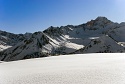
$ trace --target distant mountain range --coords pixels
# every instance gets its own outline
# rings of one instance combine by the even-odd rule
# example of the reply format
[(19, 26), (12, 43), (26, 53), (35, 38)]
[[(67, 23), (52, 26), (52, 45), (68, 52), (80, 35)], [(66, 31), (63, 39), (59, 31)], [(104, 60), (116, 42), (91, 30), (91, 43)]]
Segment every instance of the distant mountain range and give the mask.
[(46, 30), (33, 33), (20, 34), (16, 34), (10, 33), (4, 31), (0, 31), (0, 60), (3, 61), (9, 61), (20, 60), (25, 59), (42, 57), (59, 55), (72, 54), (91, 53), (120, 53), (125, 52), (125, 24), (124, 22), (119, 24), (120, 23), (115, 23), (109, 20), (105, 17), (98, 17), (94, 20), (92, 20), (86, 23), (79, 25), (76, 26), (70, 25), (58, 27), (54, 27), (52, 26), (47, 29)]

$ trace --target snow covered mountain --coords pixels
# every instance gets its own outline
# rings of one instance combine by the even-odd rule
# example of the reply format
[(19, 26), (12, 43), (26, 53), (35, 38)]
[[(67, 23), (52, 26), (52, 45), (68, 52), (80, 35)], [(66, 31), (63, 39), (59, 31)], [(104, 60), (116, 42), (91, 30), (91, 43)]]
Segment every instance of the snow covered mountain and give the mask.
[[(4, 35), (0, 33), (2, 39), (4, 37), (8, 39), (6, 40), (0, 39), (1, 43), (3, 42), (5, 46), (13, 46), (0, 52), (0, 60), (3, 61), (9, 61), (25, 59), (43, 57), (55, 55), (70, 54), (75, 53), (79, 54), (84, 53), (100, 53), (98, 52), (105, 53), (110, 53), (125, 52), (125, 23), (120, 23), (120, 24), (112, 22), (105, 17), (98, 17), (94, 20), (92, 20), (86, 23), (79, 25), (76, 26), (70, 25), (58, 27), (54, 27), (52, 26), (42, 32), (36, 32), (32, 34), (13, 34), (8, 33), (5, 35)], [(14, 35), (12, 39), (10, 36), (12, 35)]]
[(21, 34), (15, 34), (4, 31), (1, 31), (0, 29), (0, 51), (1, 51), (8, 48), (13, 46), (27, 38), (30, 38), (28, 37), (32, 34), (31, 33)]

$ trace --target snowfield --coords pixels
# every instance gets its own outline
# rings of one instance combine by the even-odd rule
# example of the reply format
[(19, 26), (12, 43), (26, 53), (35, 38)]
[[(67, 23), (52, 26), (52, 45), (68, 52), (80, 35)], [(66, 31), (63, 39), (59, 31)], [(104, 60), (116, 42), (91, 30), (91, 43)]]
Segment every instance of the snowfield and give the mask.
[(31, 59), (18, 61), (6, 62), (1, 62), (0, 65), (0, 84), (125, 84), (125, 54), (119, 53), (109, 53), (105, 54), (101, 53), (103, 54), (84, 54), (70, 55), (60, 56), (41, 58)]

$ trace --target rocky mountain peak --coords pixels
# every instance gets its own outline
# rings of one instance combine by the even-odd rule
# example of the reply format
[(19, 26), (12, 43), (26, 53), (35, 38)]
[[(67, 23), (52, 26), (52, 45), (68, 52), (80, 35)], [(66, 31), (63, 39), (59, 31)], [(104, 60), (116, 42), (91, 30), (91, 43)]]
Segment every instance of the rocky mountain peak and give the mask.
[[(70, 25), (58, 27), (54, 27), (52, 26), (42, 32), (42, 31), (32, 33), (18, 34), (14, 34), (6, 32), (0, 31), (0, 47), (2, 51), (0, 53), (0, 60), (5, 61), (21, 60), (24, 59), (35, 58), (49, 56), (66, 54), (79, 53), (77, 54), (85, 53), (89, 53), (106, 52), (104, 53), (111, 52), (125, 52), (125, 37), (124, 39), (125, 33), (125, 23), (117, 24), (109, 20), (105, 17), (98, 17), (94, 20), (92, 20), (84, 24), (78, 25), (72, 26), (74, 25)], [(12, 45), (12, 47), (4, 50), (1, 48), (3, 48), (8, 45)]]
[(102, 21), (107, 20), (108, 22), (108, 19), (107, 18), (102, 16), (98, 16), (95, 20), (99, 20)]
[(102, 28), (104, 28), (108, 25), (112, 24), (113, 22), (109, 20), (105, 17), (98, 17), (94, 20), (88, 21), (85, 25), (89, 28), (87, 29), (93, 30), (94, 28), (94, 30)]

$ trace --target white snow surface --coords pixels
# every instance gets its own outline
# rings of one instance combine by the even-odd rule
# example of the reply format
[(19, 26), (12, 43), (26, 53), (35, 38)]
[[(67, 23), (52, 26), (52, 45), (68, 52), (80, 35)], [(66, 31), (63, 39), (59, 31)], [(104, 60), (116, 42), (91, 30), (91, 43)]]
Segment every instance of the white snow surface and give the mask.
[(8, 62), (4, 62), (0, 63), (0, 84), (125, 84), (125, 54), (120, 53), (109, 53), (105, 54), (101, 53), (103, 54), (80, 54), (72, 55), (58, 56), (42, 58), (31, 59), (18, 61)]
[(1, 51), (8, 48), (13, 47), (11, 46), (5, 45), (7, 46), (5, 46), (0, 44), (0, 51)]

